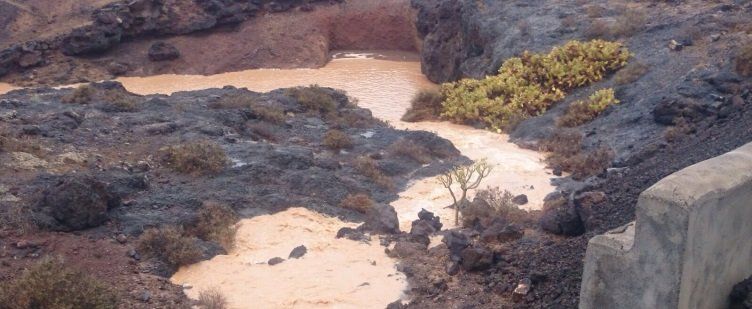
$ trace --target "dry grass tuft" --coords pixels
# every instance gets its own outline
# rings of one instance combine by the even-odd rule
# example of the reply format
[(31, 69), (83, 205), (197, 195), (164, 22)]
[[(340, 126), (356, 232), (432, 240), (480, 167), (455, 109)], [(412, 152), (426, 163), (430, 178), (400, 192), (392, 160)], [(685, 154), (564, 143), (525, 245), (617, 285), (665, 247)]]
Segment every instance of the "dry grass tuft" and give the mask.
[(326, 147), (330, 149), (335, 151), (339, 151), (343, 149), (348, 149), (353, 147), (353, 142), (350, 136), (339, 130), (333, 129), (327, 131), (324, 135), (322, 143)]
[(359, 156), (355, 161), (354, 167), (356, 171), (372, 180), (375, 183), (381, 187), (388, 190), (392, 190), (396, 187), (393, 182), (389, 177), (385, 176), (381, 170), (380, 170), (376, 161), (371, 158), (364, 156)]
[(230, 250), (234, 245), (234, 241), (237, 230), (234, 224), (238, 221), (238, 217), (235, 211), (227, 205), (211, 202), (206, 202), (200, 209), (192, 232), (198, 237), (205, 240), (217, 242), (226, 250)]
[(182, 173), (193, 174), (215, 174), (221, 172), (228, 163), (228, 159), (223, 149), (218, 145), (211, 142), (203, 141), (183, 144), (169, 147), (164, 150), (165, 157), (164, 160), (170, 168)]
[(749, 43), (739, 48), (738, 53), (735, 60), (735, 68), (738, 74), (748, 77), (752, 76), (752, 43)]
[(202, 309), (226, 309), (228, 305), (227, 299), (217, 288), (212, 288), (207, 290), (201, 291), (199, 294), (198, 306)]
[(201, 249), (197, 246), (195, 238), (185, 234), (183, 228), (179, 227), (168, 226), (160, 228), (152, 228), (145, 231), (141, 236), (138, 243), (139, 251), (148, 256), (162, 260), (169, 266), (174, 268), (198, 262), (202, 256)]
[(11, 281), (6, 281), (0, 284), (0, 308), (17, 309), (40, 308), (83, 308), (100, 309), (117, 308), (118, 299), (115, 293), (104, 284), (81, 272), (68, 268), (61, 260), (45, 258), (25, 271), (21, 276)]
[(366, 194), (359, 193), (354, 195), (350, 194), (344, 199), (340, 203), (340, 207), (357, 211), (363, 213), (367, 213), (373, 206), (375, 202)]
[(542, 142), (540, 147), (542, 151), (549, 152), (547, 159), (548, 164), (555, 168), (561, 168), (563, 171), (571, 173), (573, 178), (577, 180), (581, 180), (598, 174), (602, 172), (611, 165), (614, 155), (613, 151), (609, 148), (604, 146), (599, 147), (589, 152), (582, 151), (582, 135), (575, 130), (559, 130), (548, 139)]
[(423, 146), (409, 140), (402, 138), (392, 144), (388, 148), (388, 152), (394, 155), (406, 157), (416, 161), (417, 162), (422, 164), (426, 164), (431, 162), (432, 158), (430, 151)]
[(72, 104), (87, 104), (91, 102), (93, 98), (96, 93), (96, 89), (89, 84), (82, 84), (73, 90), (70, 94), (66, 95), (62, 98), (62, 102)]
[(638, 80), (649, 71), (648, 66), (638, 61), (633, 61), (623, 68), (615, 73), (614, 78), (614, 83), (617, 85), (624, 85), (632, 83)]
[(317, 85), (312, 85), (308, 87), (302, 87), (287, 89), (285, 93), (288, 96), (294, 98), (297, 102), (308, 110), (317, 112), (323, 114), (327, 114), (336, 111), (338, 104), (328, 90)]

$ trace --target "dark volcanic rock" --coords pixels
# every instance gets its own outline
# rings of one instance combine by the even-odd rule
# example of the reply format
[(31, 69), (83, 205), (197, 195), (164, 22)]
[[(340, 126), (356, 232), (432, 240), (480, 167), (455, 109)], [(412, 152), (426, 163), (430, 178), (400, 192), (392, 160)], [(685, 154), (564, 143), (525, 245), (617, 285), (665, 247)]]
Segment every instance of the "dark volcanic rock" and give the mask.
[(99, 226), (108, 220), (108, 209), (119, 205), (120, 200), (108, 191), (105, 184), (88, 175), (71, 174), (62, 176), (43, 192), (38, 206), (44, 210), (49, 212), (54, 219), (67, 230), (79, 230)]
[(527, 195), (523, 194), (515, 196), (512, 200), (512, 202), (518, 205), (524, 205), (528, 203), (528, 199)]
[(268, 260), (267, 263), (269, 266), (273, 266), (281, 263), (285, 261), (283, 258), (277, 257), (275, 257)]
[(524, 234), (522, 228), (514, 224), (507, 223), (506, 221), (499, 218), (496, 218), (481, 234), (481, 239), (486, 242), (506, 242), (515, 240), (521, 238)]
[(392, 206), (384, 204), (375, 204), (368, 212), (366, 221), (364, 224), (364, 229), (377, 233), (391, 234), (400, 232), (398, 217), (396, 212)]
[(86, 27), (78, 28), (73, 31), (63, 39), (61, 48), (64, 54), (73, 56), (74, 55), (91, 54), (106, 51), (120, 42), (122, 35), (122, 29), (115, 27), (106, 27), (88, 26)]
[(729, 298), (730, 302), (730, 309), (752, 309), (752, 276), (734, 286)]
[(468, 237), (464, 234), (458, 231), (452, 230), (443, 237), (442, 241), (448, 248), (453, 256), (459, 257), (462, 251), (470, 245), (470, 241)]
[(307, 248), (303, 245), (302, 245), (293, 249), (289, 255), (288, 259), (289, 258), (293, 258), (297, 259), (303, 257), (307, 252)]
[(148, 56), (151, 61), (167, 61), (174, 60), (180, 57), (180, 53), (178, 49), (174, 45), (164, 42), (156, 42), (149, 47)]
[(464, 249), (461, 253), (461, 265), (464, 270), (469, 271), (480, 271), (488, 269), (492, 265), (493, 261), (493, 253), (485, 248), (477, 247), (471, 247)]

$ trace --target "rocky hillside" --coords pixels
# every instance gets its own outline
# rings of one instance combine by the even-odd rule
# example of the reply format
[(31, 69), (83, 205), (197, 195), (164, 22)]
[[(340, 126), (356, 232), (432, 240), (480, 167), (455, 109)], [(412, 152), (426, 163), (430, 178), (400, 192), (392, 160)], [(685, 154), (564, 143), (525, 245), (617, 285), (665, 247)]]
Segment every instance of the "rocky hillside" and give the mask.
[[(180, 289), (169, 284), (166, 278), (176, 267), (224, 252), (223, 226), (245, 217), (277, 212), (292, 206), (302, 206), (352, 222), (365, 222), (363, 230), (378, 233), (398, 232), (397, 215), (388, 203), (409, 178), (436, 174), (460, 158), (459, 152), (447, 141), (425, 131), (397, 131), (372, 117), (369, 111), (352, 105), (346, 96), (331, 89), (312, 87), (258, 93), (232, 88), (177, 93), (170, 96), (139, 96), (126, 92), (120, 84), (109, 82), (59, 90), (45, 88), (14, 91), (0, 98), (0, 251), (1, 275), (7, 285), (22, 274), (21, 270), (46, 256), (61, 256), (72, 269), (86, 269), (91, 276), (111, 286), (124, 307), (183, 307), (189, 304)], [(13, 299), (33, 299), (32, 291), (0, 285), (0, 301), (15, 293), (28, 293)]]
[[(279, 1), (139, 0), (135, 1), (96, 1), (65, 3), (53, 8), (46, 1), (30, 1), (21, 5), (13, 1), (0, 1), (0, 15), (0, 23), (19, 30), (0, 38), (0, 80), (22, 85), (54, 85), (103, 80), (123, 75), (138, 76), (171, 73), (194, 74), (212, 74), (254, 68), (294, 68), (323, 66), (329, 59), (329, 50), (356, 49), (372, 49), (417, 50), (417, 41), (408, 0), (370, 1), (293, 0)], [(19, 29), (37, 29), (32, 31), (23, 31)], [(374, 29), (373, 24), (383, 25)]]
[[(522, 237), (490, 242), (483, 239), (484, 233), (498, 231), (498, 224), (474, 226), (459, 231), (467, 238), (461, 246), (485, 250), (490, 261), (480, 270), (452, 273), (447, 261), (454, 261), (453, 253), (435, 249), (406, 259), (406, 267), (411, 270), (416, 299), (407, 307), (464, 306), (484, 308), (512, 307), (527, 308), (576, 308), (583, 256), (590, 237), (634, 220), (634, 207), (639, 193), (662, 178), (687, 166), (734, 149), (752, 140), (749, 129), (752, 122), (752, 84), (749, 52), (752, 48), (752, 4), (742, 1), (465, 1), (459, 0), (433, 1), (413, 0), (412, 4), (418, 11), (417, 29), (424, 40), (423, 71), (435, 82), (454, 81), (465, 77), (478, 78), (495, 73), (505, 60), (528, 51), (544, 53), (571, 40), (602, 39), (621, 42), (633, 54), (627, 66), (599, 82), (573, 91), (544, 114), (521, 122), (510, 134), (522, 146), (537, 148), (553, 136), (565, 144), (574, 140), (561, 139), (562, 133), (583, 137), (583, 150), (605, 147), (614, 151), (615, 157), (608, 170), (600, 169), (595, 176), (577, 181), (570, 179), (559, 183), (559, 192), (550, 196), (542, 214), (532, 221), (504, 218), (500, 222), (513, 223), (528, 229)], [(584, 99), (602, 88), (613, 88), (620, 103), (608, 108), (591, 122), (569, 128), (558, 127), (557, 120), (573, 102)]]

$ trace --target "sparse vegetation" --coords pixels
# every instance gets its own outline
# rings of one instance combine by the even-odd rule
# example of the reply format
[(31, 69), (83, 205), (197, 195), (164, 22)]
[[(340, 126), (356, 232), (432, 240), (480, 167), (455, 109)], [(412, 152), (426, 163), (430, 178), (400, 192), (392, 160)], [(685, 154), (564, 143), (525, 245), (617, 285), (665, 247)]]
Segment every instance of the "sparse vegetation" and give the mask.
[(674, 125), (668, 128), (664, 132), (664, 138), (667, 142), (672, 143), (680, 140), (684, 137), (694, 132), (695, 128), (687, 119), (683, 117), (679, 117), (674, 121)]
[(590, 122), (601, 114), (607, 107), (614, 105), (619, 104), (619, 100), (615, 98), (615, 94), (613, 89), (609, 88), (607, 89), (602, 89), (597, 91), (586, 100), (572, 103), (567, 110), (557, 121), (557, 125), (567, 127), (575, 127)]
[(8, 203), (7, 206), (0, 210), (0, 231), (12, 231), (22, 235), (34, 230), (36, 226), (33, 219), (33, 212), (29, 207), (25, 207), (20, 203)]
[(226, 298), (219, 290), (215, 288), (204, 290), (199, 293), (199, 297), (198, 304), (199, 308), (204, 309), (226, 309), (228, 303)]
[[(489, 175), (492, 170), (492, 166), (489, 165), (485, 159), (477, 162), (471, 165), (457, 166), (437, 177), (439, 182), (449, 191), (453, 201), (453, 207), (455, 210), (455, 225), (459, 225), (459, 216), (462, 209), (468, 204), (467, 197), (467, 191), (478, 188), (482, 180)], [(460, 192), (459, 199), (452, 188), (455, 183), (459, 185)]]
[(308, 87), (302, 87), (287, 89), (286, 95), (294, 98), (297, 102), (308, 110), (317, 112), (323, 114), (333, 113), (337, 108), (337, 102), (328, 90), (317, 85), (312, 85)]
[(609, 35), (613, 38), (624, 37), (628, 37), (632, 36), (638, 32), (643, 28), (646, 23), (646, 18), (645, 14), (641, 11), (632, 9), (627, 9), (624, 13), (616, 17), (616, 21), (609, 29)]
[(359, 156), (355, 161), (354, 167), (356, 171), (372, 180), (375, 183), (381, 187), (388, 190), (394, 190), (394, 184), (392, 180), (388, 177), (380, 170), (376, 161), (366, 156)]
[(600, 146), (589, 152), (582, 151), (582, 134), (572, 129), (564, 129), (558, 131), (548, 139), (543, 141), (540, 147), (542, 151), (548, 152), (547, 161), (550, 166), (571, 173), (574, 179), (581, 180), (591, 176), (597, 175), (609, 167), (614, 156), (613, 150), (605, 146)]
[(735, 68), (738, 74), (749, 77), (752, 76), (752, 43), (747, 43), (738, 49), (735, 61)]
[(428, 89), (419, 91), (413, 98), (410, 107), (402, 117), (401, 120), (408, 122), (414, 122), (430, 120), (436, 120), (441, 112), (443, 99), (439, 91), (435, 90), (426, 90)]
[(251, 108), (254, 115), (263, 120), (271, 123), (278, 124), (284, 123), (286, 119), (286, 116), (283, 109), (279, 108), (280, 107), (262, 105), (258, 104), (254, 104)]
[(322, 143), (326, 147), (335, 151), (339, 151), (343, 149), (348, 149), (353, 147), (353, 143), (351, 137), (340, 130), (332, 129), (325, 132)]
[(101, 309), (116, 308), (118, 301), (117, 295), (104, 284), (81, 272), (67, 267), (62, 261), (51, 258), (45, 258), (25, 271), (21, 276), (11, 281), (6, 281), (0, 284), (0, 308), (14, 309), (45, 308), (82, 308)]
[(139, 251), (148, 256), (156, 258), (161, 260), (171, 267), (176, 268), (197, 262), (201, 257), (201, 249), (197, 246), (195, 237), (187, 235), (181, 227), (167, 226), (167, 227), (147, 229), (140, 237), (138, 245)]
[(263, 139), (272, 142), (278, 141), (277, 133), (278, 133), (277, 127), (271, 124), (264, 122), (257, 122), (248, 124), (247, 125), (248, 130), (254, 135), (256, 135), (252, 137), (255, 139)]
[(164, 151), (165, 155), (165, 161), (169, 167), (181, 173), (196, 174), (205, 174), (218, 173), (224, 169), (228, 162), (228, 159), (223, 149), (218, 145), (211, 142), (203, 141), (183, 144), (169, 147)]
[(477, 191), (476, 198), (485, 201), (487, 205), (483, 203), (468, 203), (461, 211), (462, 226), (467, 227), (473, 227), (477, 222), (485, 226), (491, 221), (499, 217), (507, 219), (510, 217), (510, 214), (519, 215), (518, 212), (524, 212), (517, 207), (512, 201), (514, 196), (508, 191), (496, 187)]
[(61, 100), (65, 103), (74, 104), (87, 104), (91, 102), (96, 92), (95, 88), (89, 84), (82, 84), (76, 88), (69, 94), (64, 96)]
[(198, 212), (197, 219), (193, 228), (193, 233), (198, 237), (205, 240), (216, 242), (223, 246), (226, 250), (230, 250), (233, 246), (235, 237), (237, 231), (235, 224), (238, 219), (237, 215), (233, 209), (226, 205), (213, 202), (206, 202)]
[(411, 159), (417, 162), (422, 164), (426, 164), (431, 162), (432, 157), (429, 150), (425, 147), (421, 145), (406, 139), (402, 138), (392, 144), (388, 148), (388, 152), (394, 155), (406, 157)]
[(522, 56), (506, 60), (497, 74), (481, 80), (465, 79), (452, 83), (443, 84), (441, 92), (444, 99), (442, 116), (457, 122), (480, 122), (497, 131), (506, 131), (521, 120), (543, 113), (555, 102), (564, 98), (568, 90), (601, 80), (605, 75), (624, 66), (631, 55), (620, 43), (597, 40), (587, 42), (570, 41), (563, 46), (557, 47), (547, 54), (536, 54), (525, 52)]
[(648, 66), (643, 63), (636, 61), (632, 61), (627, 65), (623, 68), (618, 71), (614, 74), (614, 83), (617, 85), (624, 85), (632, 83), (640, 79), (644, 75), (649, 71)]
[(510, 192), (506, 190), (502, 190), (497, 187), (492, 188), (488, 188), (483, 190), (477, 190), (476, 197), (481, 199), (487, 202), (496, 212), (500, 216), (506, 217), (510, 213), (519, 210), (518, 206), (512, 202), (514, 195)]
[(122, 92), (115, 90), (108, 90), (103, 96), (102, 100), (105, 102), (104, 109), (108, 111), (117, 112), (133, 112), (138, 110), (139, 108), (138, 100)]
[(348, 194), (348, 196), (340, 202), (340, 207), (357, 211), (361, 213), (367, 213), (373, 206), (375, 202), (367, 195), (362, 193), (356, 194)]

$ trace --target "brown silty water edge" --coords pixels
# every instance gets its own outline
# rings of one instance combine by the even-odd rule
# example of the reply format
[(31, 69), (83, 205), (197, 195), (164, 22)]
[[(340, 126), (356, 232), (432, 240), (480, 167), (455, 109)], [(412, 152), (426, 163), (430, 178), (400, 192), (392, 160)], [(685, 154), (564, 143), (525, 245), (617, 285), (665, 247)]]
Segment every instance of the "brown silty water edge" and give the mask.
[[(286, 211), (239, 221), (235, 248), (229, 254), (180, 269), (172, 278), (173, 282), (192, 286), (185, 292), (194, 299), (202, 289), (217, 288), (229, 298), (231, 308), (249, 308), (249, 304), (265, 308), (307, 308), (311, 307), (360, 308), (381, 308), (402, 296), (407, 287), (405, 276), (395, 270), (396, 261), (387, 257), (376, 239), (368, 244), (333, 238), (338, 229), (349, 225), (335, 218), (330, 218), (298, 207)], [(258, 69), (204, 76), (198, 75), (159, 75), (147, 77), (123, 77), (118, 79), (129, 91), (140, 94), (163, 94), (231, 85), (261, 92), (282, 88), (316, 84), (343, 90), (358, 101), (360, 106), (370, 109), (374, 115), (400, 129), (430, 131), (451, 141), (464, 155), (473, 160), (486, 159), (495, 169), (484, 182), (484, 186), (499, 187), (515, 194), (526, 194), (530, 202), (523, 207), (530, 210), (541, 209), (545, 195), (554, 190), (550, 182), (552, 174), (545, 166), (539, 153), (517, 147), (505, 135), (446, 122), (405, 123), (400, 120), (416, 91), (438, 87), (422, 76), (418, 55), (404, 52), (384, 52), (372, 53), (340, 52), (324, 67), (317, 69)], [(414, 179), (392, 204), (397, 212), (402, 230), (407, 231), (421, 209), (426, 209), (439, 215), (446, 227), (453, 227), (453, 210), (447, 207), (451, 202), (451, 196), (434, 178)], [(273, 266), (262, 263), (273, 257), (285, 257), (297, 245), (305, 245), (310, 252), (302, 258)], [(0, 92), (11, 87), (0, 84)]]

